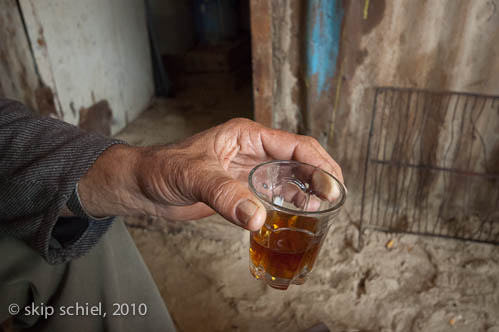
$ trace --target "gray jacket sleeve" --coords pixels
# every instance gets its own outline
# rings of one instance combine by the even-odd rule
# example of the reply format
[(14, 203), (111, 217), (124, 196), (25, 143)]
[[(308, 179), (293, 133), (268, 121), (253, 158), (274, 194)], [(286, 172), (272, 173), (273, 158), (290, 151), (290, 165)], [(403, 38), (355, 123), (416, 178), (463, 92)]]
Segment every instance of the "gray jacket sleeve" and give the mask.
[[(102, 152), (114, 144), (123, 144), (124, 142), (99, 135), (86, 133), (71, 125), (59, 120), (41, 117), (33, 114), (23, 105), (17, 102), (0, 98), (0, 236), (11, 236), (26, 242), (51, 264), (61, 263), (84, 254), (93, 246), (106, 231), (112, 222), (112, 217), (101, 220), (95, 220), (84, 214), (78, 206), (79, 202), (75, 194), (75, 187), (80, 178), (85, 174)], [(67, 204), (77, 216), (73, 218), (59, 218), (60, 211)], [(73, 235), (66, 241), (61, 241), (55, 234), (66, 234), (66, 240), (68, 232)]]

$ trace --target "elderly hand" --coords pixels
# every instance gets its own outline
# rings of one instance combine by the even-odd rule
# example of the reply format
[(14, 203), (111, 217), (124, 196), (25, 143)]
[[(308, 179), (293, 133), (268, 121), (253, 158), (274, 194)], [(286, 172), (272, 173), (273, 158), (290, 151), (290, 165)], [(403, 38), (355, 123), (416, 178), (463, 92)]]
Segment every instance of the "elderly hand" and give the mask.
[(252, 168), (262, 162), (275, 159), (300, 161), (317, 166), (333, 174), (343, 182), (341, 169), (315, 139), (268, 128), (247, 119), (234, 119), (225, 123), (197, 134), (178, 144), (141, 148), (135, 148), (122, 145), (113, 146), (101, 155), (93, 166), (80, 182), (79, 189), (82, 202), (88, 212), (94, 215), (116, 215), (145, 214), (165, 217), (175, 220), (197, 219), (212, 214), (214, 210), (233, 223), (249, 230), (257, 230), (264, 224), (266, 214), (265, 208), (249, 190), (247, 185), (248, 175)]

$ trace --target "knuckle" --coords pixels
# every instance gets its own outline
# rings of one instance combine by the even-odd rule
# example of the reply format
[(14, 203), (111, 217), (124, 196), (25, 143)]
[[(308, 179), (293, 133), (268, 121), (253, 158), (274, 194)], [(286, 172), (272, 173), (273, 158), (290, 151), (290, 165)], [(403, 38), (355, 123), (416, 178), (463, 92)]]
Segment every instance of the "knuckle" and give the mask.
[(234, 190), (234, 186), (232, 181), (228, 179), (221, 181), (215, 183), (208, 192), (208, 200), (211, 201), (214, 206), (222, 209), (228, 204), (229, 204), (232, 199), (233, 194)]
[(303, 137), (303, 141), (308, 144), (315, 146), (320, 146), (320, 144), (317, 139), (311, 136), (301, 136)]
[(196, 196), (200, 189), (201, 191), (203, 186), (202, 181), (203, 180), (200, 174), (203, 174), (203, 165), (201, 160), (195, 159), (188, 159), (186, 158), (185, 162), (180, 165), (177, 170), (177, 174), (181, 179), (187, 189), (191, 192), (195, 193)]
[(336, 162), (335, 161), (335, 165), (337, 169), (337, 170), (341, 175), (342, 173), (342, 169), (340, 165)]
[(237, 117), (228, 121), (227, 124), (229, 124), (233, 126), (243, 126), (250, 125), (254, 123), (253, 121), (245, 118)]

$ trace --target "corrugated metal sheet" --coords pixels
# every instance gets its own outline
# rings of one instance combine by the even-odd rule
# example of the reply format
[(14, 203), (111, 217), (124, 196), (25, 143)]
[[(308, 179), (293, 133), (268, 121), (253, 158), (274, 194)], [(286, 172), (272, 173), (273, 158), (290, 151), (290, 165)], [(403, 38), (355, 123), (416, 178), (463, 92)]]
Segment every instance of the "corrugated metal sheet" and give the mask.
[[(387, 124), (394, 120), (386, 118), (383, 126), (372, 126), (375, 95), (378, 87), (390, 87), (438, 92), (460, 92), (493, 96), (499, 96), (499, 1), (454, 1), (419, 1), (403, 0), (399, 1), (369, 0), (338, 3), (334, 6), (320, 1), (310, 1), (306, 7), (300, 2), (280, 0), (281, 10), (272, 11), (273, 65), (273, 126), (315, 135), (343, 167), (346, 181), (351, 193), (346, 209), (352, 221), (360, 222), (362, 207), (370, 208), (374, 198), (367, 194), (362, 202), (362, 192), (369, 192), (371, 181), (365, 175), (368, 159), (369, 138), (377, 131), (387, 132)], [(445, 104), (434, 103), (423, 108), (424, 114), (429, 114), (428, 123), (423, 126), (413, 120), (405, 130), (414, 130), (424, 142), (424, 152), (411, 162), (416, 166), (424, 165), (436, 168), (450, 168), (465, 172), (499, 174), (499, 109), (492, 100), (488, 112), (483, 112), (480, 121), (473, 121), (471, 105), (460, 105), (463, 116), (452, 116)], [(339, 54), (333, 70), (324, 61), (317, 68), (315, 77), (308, 70), (317, 50), (325, 50), (333, 55), (335, 47), (334, 28), (341, 19), (342, 27)], [(409, 184), (399, 184), (391, 190), (397, 193), (421, 190), (442, 204), (443, 196), (454, 194), (443, 192), (440, 174), (421, 182), (424, 188), (411, 188)], [(494, 198), (486, 208), (499, 210), (499, 185), (495, 179), (492, 185), (486, 188), (456, 186), (453, 191), (483, 190)], [(452, 158), (445, 157), (440, 149), (456, 145), (456, 136), (467, 130), (471, 134), (462, 139), (463, 149), (457, 151)], [(399, 141), (393, 136), (382, 134), (388, 145), (399, 144), (397, 149), (411, 149), (407, 142)], [(396, 114), (407, 111), (406, 107), (392, 105), (381, 114)], [(459, 157), (463, 153), (479, 157), (476, 162), (467, 163)], [(385, 176), (393, 187), (396, 183), (395, 172), (386, 172)], [(383, 198), (379, 203), (385, 209), (394, 209), (393, 203)], [(397, 155), (389, 155), (387, 159), (396, 161)], [(422, 208), (416, 202), (408, 208)], [(424, 158), (428, 155), (434, 155), (429, 163)], [(283, 47), (281, 40), (290, 39)]]
[[(499, 96), (499, 24), (498, 1), (369, 1), (366, 16), (363, 9), (366, 2), (350, 2), (346, 12), (341, 49), (341, 61), (337, 64), (343, 73), (338, 112), (329, 134), (329, 150), (342, 163), (349, 185), (359, 192), (364, 184), (363, 174), (365, 165), (374, 98), (374, 87), (386, 86), (443, 91), (455, 91)], [(489, 133), (484, 139), (489, 172), (499, 172), (499, 146), (498, 127), (484, 127), (489, 124), (496, 125), (499, 114), (490, 112), (490, 119), (478, 125), (477, 130)], [(447, 145), (451, 138), (451, 131), (445, 129), (442, 124), (435, 123), (432, 128), (420, 133), (429, 140), (427, 145)], [(461, 163), (443, 165), (443, 154), (438, 154), (432, 162), (432, 166), (452, 167), (467, 170)], [(354, 207), (362, 206), (357, 194), (351, 201)], [(445, 108), (433, 108), (433, 113), (443, 113)], [(454, 120), (447, 118), (447, 126)], [(416, 163), (425, 163), (421, 159)], [(356, 213), (356, 220), (361, 218)]]

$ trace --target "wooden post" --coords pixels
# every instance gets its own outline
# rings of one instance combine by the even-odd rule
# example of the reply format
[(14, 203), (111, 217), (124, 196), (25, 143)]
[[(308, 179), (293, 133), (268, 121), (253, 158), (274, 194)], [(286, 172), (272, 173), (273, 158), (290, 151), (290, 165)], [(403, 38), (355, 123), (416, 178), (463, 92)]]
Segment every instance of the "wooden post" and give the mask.
[(254, 105), (254, 120), (262, 124), (271, 127), (273, 126), (272, 115), (272, 84), (273, 80), (272, 65), (272, 8), (270, 0), (250, 0), (250, 16), (251, 24), (252, 46), (253, 87)]

